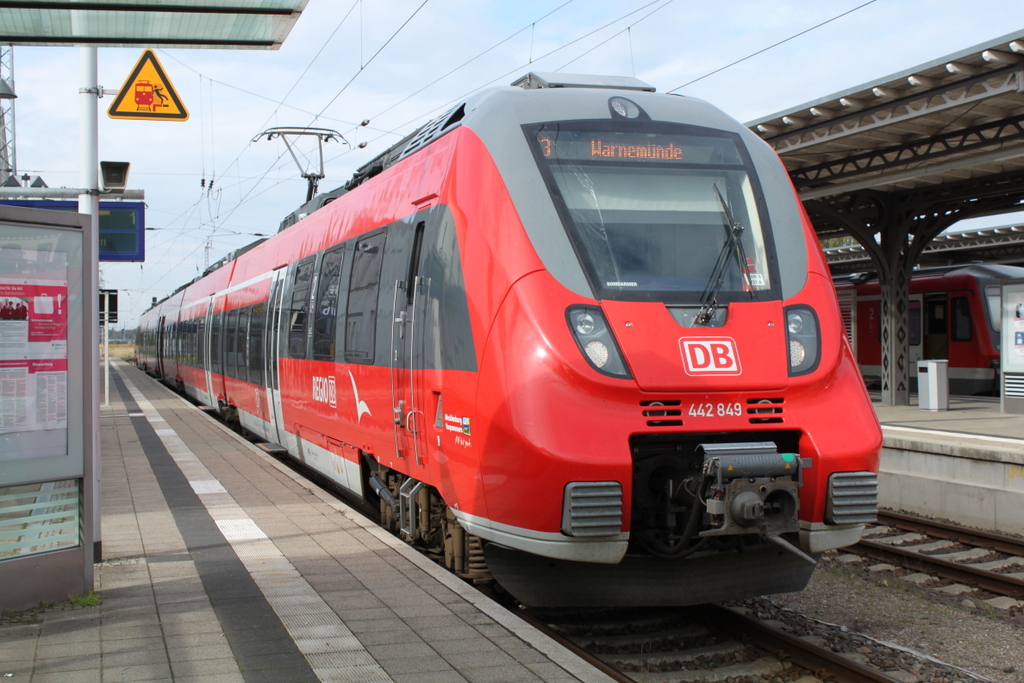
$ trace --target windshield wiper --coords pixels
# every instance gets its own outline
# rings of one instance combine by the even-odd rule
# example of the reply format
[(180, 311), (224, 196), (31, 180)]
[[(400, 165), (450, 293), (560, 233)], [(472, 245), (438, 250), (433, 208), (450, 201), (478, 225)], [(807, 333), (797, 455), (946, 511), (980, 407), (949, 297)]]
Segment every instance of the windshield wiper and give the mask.
[(718, 307), (717, 296), (724, 283), (725, 271), (731, 257), (735, 260), (738, 266), (744, 283), (753, 299), (755, 295), (747, 270), (747, 261), (742, 242), (742, 234), (745, 229), (743, 225), (734, 220), (725, 201), (716, 184), (712, 186), (721, 206), (726, 222), (723, 224), (726, 232), (726, 238), (701, 298), (701, 306), (693, 320), (694, 325), (707, 325), (712, 319)]

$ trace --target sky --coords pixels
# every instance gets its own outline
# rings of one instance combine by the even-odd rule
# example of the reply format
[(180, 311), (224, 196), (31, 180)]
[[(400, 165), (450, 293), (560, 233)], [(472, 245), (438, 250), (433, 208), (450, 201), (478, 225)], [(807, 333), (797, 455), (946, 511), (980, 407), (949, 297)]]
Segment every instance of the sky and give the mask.
[[(310, 0), (280, 50), (155, 49), (156, 55), (191, 116), (186, 122), (131, 121), (106, 117), (112, 97), (100, 99), (99, 159), (131, 162), (129, 188), (145, 190), (147, 255), (144, 263), (100, 263), (101, 287), (120, 290), (120, 327), (132, 327), (154, 297), (163, 298), (230, 251), (277, 231), (279, 222), (305, 201), (306, 181), (280, 141), (252, 140), (272, 126), (313, 126), (338, 130), (346, 141), (326, 143), (324, 191), (343, 185), (355, 170), (423, 123), (467, 95), (489, 87), (506, 86), (529, 71), (634, 76), (664, 91), (705, 99), (740, 121), (750, 121), (868, 83), (1024, 28), (1024, 4), (1017, 0), (987, 0), (983, 3), (946, 0), (518, 0)], [(50, 187), (78, 187), (79, 50), (75, 48), (15, 47), (14, 66), (18, 174), (40, 175)], [(119, 89), (142, 54), (142, 48), (99, 48), (99, 82), (106, 89)], [(302, 150), (313, 163), (316, 149), (307, 138)]]

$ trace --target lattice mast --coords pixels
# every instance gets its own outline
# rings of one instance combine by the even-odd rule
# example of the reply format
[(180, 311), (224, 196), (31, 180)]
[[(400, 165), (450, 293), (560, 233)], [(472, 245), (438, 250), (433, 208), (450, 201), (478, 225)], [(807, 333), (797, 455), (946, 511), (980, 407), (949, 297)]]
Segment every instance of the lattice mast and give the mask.
[(0, 45), (0, 184), (5, 184), (12, 176), (17, 182), (17, 170), (15, 140), (15, 121), (13, 51), (13, 45)]

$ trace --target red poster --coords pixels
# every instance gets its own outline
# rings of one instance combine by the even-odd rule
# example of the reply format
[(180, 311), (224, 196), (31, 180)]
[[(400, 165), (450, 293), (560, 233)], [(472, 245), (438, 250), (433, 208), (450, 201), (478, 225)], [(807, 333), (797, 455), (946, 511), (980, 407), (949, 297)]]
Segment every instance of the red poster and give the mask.
[(68, 292), (66, 255), (60, 252), (42, 252), (31, 250), (0, 248), (0, 375), (0, 433), (67, 429), (68, 327)]

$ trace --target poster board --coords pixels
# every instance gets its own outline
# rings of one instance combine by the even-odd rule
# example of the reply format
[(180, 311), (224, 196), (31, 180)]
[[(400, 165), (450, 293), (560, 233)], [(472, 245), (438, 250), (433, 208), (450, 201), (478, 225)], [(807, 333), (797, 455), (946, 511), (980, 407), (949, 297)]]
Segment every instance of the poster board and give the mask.
[[(0, 216), (0, 487), (27, 482), (83, 477), (83, 375), (83, 231), (79, 228), (63, 228), (61, 219), (48, 226), (30, 225), (7, 219), (10, 209)], [(63, 214), (44, 212), (55, 217)]]
[(1024, 280), (1016, 279), (1003, 281), (1001, 291), (1001, 327), (1000, 342), (1001, 398), (1002, 412), (1007, 413), (1024, 414)]

